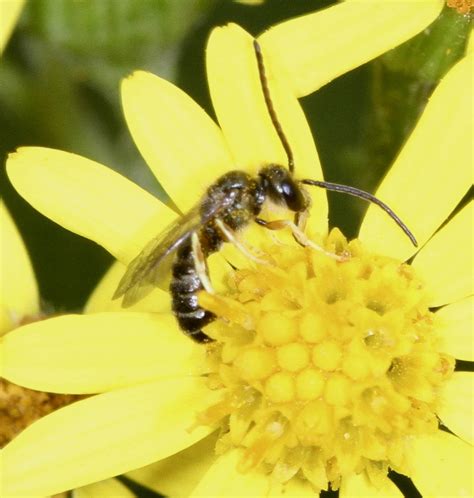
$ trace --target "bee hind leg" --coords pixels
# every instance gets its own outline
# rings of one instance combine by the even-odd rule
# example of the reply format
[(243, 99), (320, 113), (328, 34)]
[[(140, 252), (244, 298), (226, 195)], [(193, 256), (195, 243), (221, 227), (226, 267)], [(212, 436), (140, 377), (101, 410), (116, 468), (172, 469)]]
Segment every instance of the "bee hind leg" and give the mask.
[(201, 245), (199, 238), (196, 232), (193, 232), (191, 239), (192, 249), (192, 254), (195, 268), (198, 276), (204, 288), (208, 293), (213, 294), (214, 290), (209, 278), (207, 266), (206, 261)]

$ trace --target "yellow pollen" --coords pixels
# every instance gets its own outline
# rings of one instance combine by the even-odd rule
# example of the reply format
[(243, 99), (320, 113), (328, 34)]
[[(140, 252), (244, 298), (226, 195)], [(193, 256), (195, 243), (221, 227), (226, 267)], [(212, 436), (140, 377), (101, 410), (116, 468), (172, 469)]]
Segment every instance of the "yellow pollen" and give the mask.
[(295, 422), (295, 429), (300, 438), (305, 439), (309, 441), (316, 440), (318, 435), (324, 434), (331, 430), (332, 418), (332, 411), (327, 404), (322, 401), (316, 400), (308, 403), (304, 406), (298, 415)]
[(369, 375), (370, 371), (367, 361), (366, 355), (355, 352), (353, 353), (349, 353), (344, 356), (344, 360), (342, 364), (341, 369), (344, 374), (350, 378), (354, 380), (361, 380), (365, 378)]
[(309, 368), (299, 373), (296, 378), (296, 391), (298, 399), (303, 400), (309, 400), (318, 398), (322, 394), (325, 383), (325, 378), (323, 373), (317, 369)]
[(375, 486), (383, 486), (389, 468), (409, 474), (409, 457), (412, 442), (417, 437), (431, 434), (438, 430), (437, 412), (442, 401), (443, 389), (454, 371), (454, 359), (438, 351), (436, 315), (428, 309), (429, 297), (412, 267), (393, 259), (369, 253), (358, 240), (348, 242), (337, 229), (327, 236), (314, 241), (327, 251), (346, 255), (343, 261), (337, 261), (322, 253), (292, 242), (264, 245), (261, 249), (269, 264), (257, 265), (252, 261), (248, 267), (234, 271), (228, 276), (227, 291), (222, 294), (200, 293), (199, 303), (218, 317), (205, 331), (215, 340), (207, 346), (209, 364), (208, 384), (210, 389), (221, 391), (220, 401), (198, 415), (198, 423), (210, 425), (220, 420), (224, 426), (216, 449), (221, 453), (233, 447), (242, 448), (244, 456), (237, 466), (239, 473), (258, 468), (283, 485), (293, 479), (304, 480), (316, 494), (330, 483), (332, 489), (337, 489), (343, 479), (353, 474), (364, 474)]
[(305, 313), (300, 321), (300, 334), (303, 339), (308, 343), (316, 343), (326, 336), (326, 332), (324, 328), (327, 324), (324, 319), (324, 317), (322, 317), (316, 313)]
[(295, 391), (294, 378), (291, 374), (284, 372), (278, 372), (271, 376), (265, 383), (265, 393), (269, 400), (274, 403), (287, 403), (292, 401), (295, 396)]
[(257, 330), (261, 335), (266, 344), (274, 346), (284, 345), (296, 339), (298, 332), (297, 326), (294, 319), (277, 312), (270, 311), (262, 316), (257, 326)]
[[(14, 384), (4, 379), (0, 379), (0, 448), (2, 448), (26, 428), (38, 419), (48, 414), (85, 397), (82, 395), (71, 395), (51, 393), (33, 390)], [(32, 316), (23, 322), (30, 323), (34, 321)]]
[(294, 372), (301, 370), (307, 366), (309, 362), (309, 352), (306, 345), (298, 343), (290, 343), (278, 348), (277, 353), (278, 364), (282, 369)]
[(276, 364), (274, 356), (271, 350), (263, 348), (251, 348), (243, 351), (235, 360), (235, 365), (238, 371), (244, 380), (248, 381), (265, 379), (268, 376), (275, 370)]
[(330, 340), (326, 340), (317, 345), (313, 348), (312, 355), (312, 360), (314, 365), (326, 371), (332, 371), (336, 369), (339, 365), (341, 361), (342, 356), (342, 352), (340, 346), (334, 341)]
[(473, 11), (474, 10), (473, 1), (474, 0), (447, 0), (447, 6), (452, 8), (456, 10), (461, 14), (465, 14), (466, 15)]
[(334, 374), (328, 378), (325, 386), (324, 395), (325, 400), (330, 404), (333, 405), (343, 406), (347, 404), (350, 399), (351, 383), (349, 379), (341, 374)]

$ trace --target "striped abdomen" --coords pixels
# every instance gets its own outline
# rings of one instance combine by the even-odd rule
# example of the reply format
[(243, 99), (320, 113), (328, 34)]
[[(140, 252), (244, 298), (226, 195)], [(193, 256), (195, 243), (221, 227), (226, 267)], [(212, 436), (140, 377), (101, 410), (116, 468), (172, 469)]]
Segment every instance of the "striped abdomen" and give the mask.
[(200, 290), (203, 290), (203, 286), (196, 270), (192, 250), (191, 237), (179, 248), (172, 270), (172, 280), (170, 286), (170, 291), (172, 298), (172, 309), (182, 330), (189, 336), (196, 341), (202, 343), (212, 340), (200, 329), (215, 319), (215, 315), (199, 306), (197, 294)]

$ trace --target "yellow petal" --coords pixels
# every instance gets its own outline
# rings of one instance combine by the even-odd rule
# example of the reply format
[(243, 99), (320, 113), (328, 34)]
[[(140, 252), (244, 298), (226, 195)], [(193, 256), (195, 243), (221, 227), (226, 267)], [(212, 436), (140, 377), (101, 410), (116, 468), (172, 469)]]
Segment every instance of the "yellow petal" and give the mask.
[[(237, 25), (231, 24), (227, 26), (214, 29), (208, 43), (206, 56), (207, 70), (211, 96), (218, 120), (234, 157), (237, 167), (256, 175), (261, 167), (272, 163), (287, 165), (288, 159), (281, 141), (272, 123), (263, 94), (252, 37)], [(281, 127), (289, 143), (294, 157), (296, 178), (322, 179), (321, 167), (309, 126), (299, 103), (289, 87), (286, 79), (275, 72), (263, 51), (266, 76), (272, 102)], [(327, 230), (327, 204), (325, 192), (314, 188), (310, 191), (313, 201), (311, 225), (321, 231)]]
[(107, 480), (88, 485), (74, 490), (73, 495), (74, 498), (134, 498), (135, 496), (130, 490), (116, 479), (107, 479)]
[(474, 361), (473, 324), (474, 297), (472, 296), (444, 307), (440, 309), (436, 312), (436, 325), (439, 332), (443, 339), (443, 345), (442, 350), (458, 359), (470, 361)]
[(379, 2), (372, 0), (348, 0), (336, 6), (286, 21), (273, 27), (258, 38), (280, 71), (288, 77), (294, 93), (299, 97), (309, 94), (340, 75), (378, 56), (415, 35), (436, 19), (443, 5), (442, 1), (434, 0), (395, 2)]
[(4, 204), (0, 200), (0, 287), (1, 291), (0, 298), (0, 335), (18, 326), (22, 319), (29, 316), (36, 316), (39, 312), (39, 301), (38, 290), (32, 266), (26, 248), (14, 223)]
[(5, 335), (0, 345), (0, 351), (3, 358), (2, 376), (14, 383), (37, 390), (65, 393), (96, 393), (172, 375), (191, 375), (201, 373), (205, 365), (205, 351), (180, 331), (173, 316), (169, 314), (120, 313), (99, 313), (91, 315), (66, 315), (23, 326)]
[[(125, 272), (126, 267), (119, 262), (115, 262), (102, 278), (87, 301), (84, 311), (87, 314), (108, 311), (123, 311), (121, 299), (112, 300), (112, 297), (117, 288), (119, 283)], [(157, 287), (152, 292), (132, 306), (126, 309), (129, 311), (157, 312), (170, 312), (170, 297), (169, 293)]]
[(95, 162), (77, 155), (57, 150), (37, 147), (25, 147), (10, 155), (7, 162), (7, 169), (10, 180), (19, 193), (37, 210), (65, 228), (99, 243), (118, 259), (127, 264), (145, 245), (154, 236), (175, 218), (176, 214), (148, 193), (119, 174)]
[(266, 0), (234, 0), (235, 2), (243, 4), (253, 5), (257, 5), (261, 4)]
[(122, 99), (126, 120), (131, 133), (141, 153), (158, 180), (181, 210), (187, 210), (194, 205), (205, 190), (217, 177), (233, 168), (233, 163), (220, 130), (204, 110), (186, 94), (174, 85), (150, 73), (137, 71), (122, 82)]
[(435, 436), (428, 436), (416, 438), (413, 442), (413, 448), (410, 454), (413, 470), (410, 476), (417, 488), (423, 496), (430, 496), (439, 498), (454, 497), (472, 497), (474, 492), (472, 475), (473, 463), (473, 448), (462, 440), (444, 431), (438, 431)]
[[(9, 495), (1, 494), (2, 498), (61, 498), (59, 497), (49, 497), (51, 496), (46, 497), (35, 495), (21, 495), (21, 497), (20, 497), (17, 495)], [(2, 491), (3, 488), (0, 487), (0, 491)]]
[(401, 498), (403, 495), (395, 484), (391, 480), (387, 478), (386, 483), (386, 487), (378, 489), (373, 486), (364, 474), (357, 474), (343, 480), (339, 493), (340, 498), (360, 498), (362, 497), (367, 498), (371, 497), (390, 498)]
[(473, 31), (469, 32), (469, 38), (468, 43), (466, 49), (466, 53), (471, 53), (473, 52), (474, 44), (474, 37), (472, 36), (472, 32)]
[[(473, 67), (472, 55), (463, 59), (451, 69), (435, 90), (415, 129), (376, 193), (379, 198), (388, 203), (408, 226), (422, 246), (440, 225), (445, 221), (472, 184), (472, 159), (473, 149), (472, 106), (467, 104), (471, 99)], [(405, 235), (385, 213), (375, 206), (370, 206), (360, 231), (360, 238), (378, 252), (401, 259), (408, 259), (416, 250)], [(406, 5), (411, 2), (398, 2)]]
[(442, 394), (443, 398), (443, 403), (437, 413), (441, 420), (451, 431), (471, 444), (474, 442), (474, 427), (473, 423), (474, 409), (474, 403), (473, 399), (474, 393), (474, 372), (455, 372), (453, 376), (448, 383), (444, 386)]
[(215, 461), (217, 457), (214, 449), (216, 442), (216, 435), (210, 435), (192, 446), (174, 455), (155, 463), (137, 470), (127, 473), (127, 476), (145, 486), (172, 498), (187, 498), (205, 473)]
[(168, 379), (102, 394), (76, 402), (37, 421), (19, 435), (2, 450), (3, 493), (12, 495), (37, 494), (52, 494), (82, 486), (144, 466), (182, 450), (203, 438), (212, 430), (208, 427), (200, 427), (192, 429), (197, 411), (204, 409), (214, 401), (204, 379), (187, 377)]
[(17, 21), (22, 9), (25, 2), (24, 0), (2, 0), (0, 11), (0, 55), (1, 55), (6, 44)]
[(419, 253), (415, 258), (412, 264), (415, 269), (426, 282), (428, 291), (430, 292), (430, 306), (438, 306), (451, 303), (473, 294), (473, 270), (474, 255), (472, 251), (472, 236), (474, 225), (474, 213), (473, 209), (474, 203), (470, 202), (439, 231), (433, 237)]
[(238, 472), (237, 467), (238, 463), (242, 457), (242, 451), (233, 449), (218, 458), (206, 473), (198, 485), (190, 495), (190, 498), (239, 496), (237, 497), (255, 497), (266, 496), (270, 486), (270, 481), (268, 477), (261, 472), (251, 471), (244, 473)]

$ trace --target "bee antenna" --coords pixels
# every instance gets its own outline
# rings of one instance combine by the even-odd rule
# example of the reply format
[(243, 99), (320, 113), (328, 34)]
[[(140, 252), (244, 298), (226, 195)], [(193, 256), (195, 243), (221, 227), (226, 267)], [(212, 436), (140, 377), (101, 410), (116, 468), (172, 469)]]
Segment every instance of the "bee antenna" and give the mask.
[(398, 225), (408, 237), (414, 246), (419, 247), (416, 239), (412, 233), (405, 224), (388, 205), (373, 195), (367, 192), (357, 188), (349, 186), (324, 181), (320, 181), (308, 179), (304, 179), (300, 182), (306, 185), (308, 185), (320, 187), (332, 191), (348, 194), (366, 200), (375, 204), (385, 211)]
[(274, 128), (282, 144), (288, 159), (288, 168), (291, 174), (294, 172), (294, 156), (287, 138), (278, 119), (271, 97), (267, 80), (261, 47), (258, 42), (254, 38), (253, 43), (257, 61), (260, 80), (261, 85), (266, 105)]

